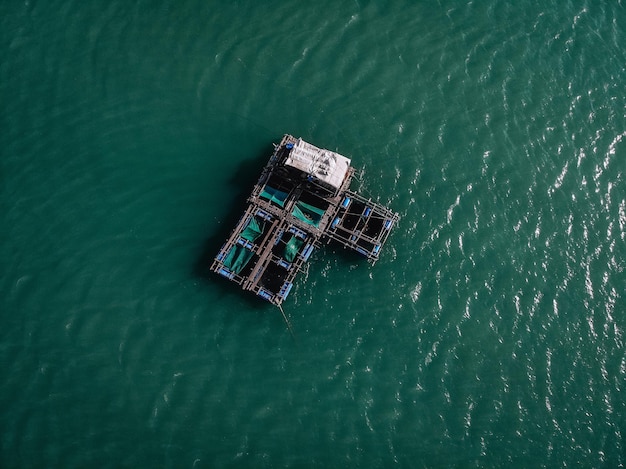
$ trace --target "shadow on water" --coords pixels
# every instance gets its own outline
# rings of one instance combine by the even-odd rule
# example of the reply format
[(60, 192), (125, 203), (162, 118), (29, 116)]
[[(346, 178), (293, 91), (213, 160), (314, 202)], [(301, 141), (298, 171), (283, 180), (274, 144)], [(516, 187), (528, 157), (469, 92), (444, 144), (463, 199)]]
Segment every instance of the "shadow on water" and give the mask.
[[(210, 270), (210, 266), (219, 250), (227, 239), (247, 207), (247, 199), (259, 177), (263, 168), (273, 151), (273, 147), (269, 145), (257, 153), (257, 156), (242, 161), (228, 179), (233, 202), (227, 208), (226, 215), (205, 240), (197, 260), (193, 267), (193, 275), (202, 280), (219, 286), (220, 290), (226, 294), (239, 296), (251, 309), (262, 310), (269, 306), (267, 302), (248, 292), (243, 292), (239, 286), (222, 278)], [(332, 242), (321, 247), (322, 255), (335, 257), (348, 269), (350, 265), (357, 264), (369, 265), (367, 259), (353, 250), (344, 248), (337, 243)]]
[(247, 292), (243, 292), (239, 286), (222, 278), (216, 274), (210, 271), (210, 266), (219, 250), (225, 242), (247, 207), (247, 199), (259, 177), (263, 168), (273, 151), (272, 147), (268, 146), (255, 157), (242, 161), (228, 180), (228, 185), (232, 187), (231, 191), (233, 203), (228, 208), (226, 217), (216, 226), (214, 232), (205, 239), (199, 256), (193, 267), (193, 275), (202, 280), (217, 285), (225, 293), (239, 296), (252, 309), (261, 311), (269, 304), (262, 299)]
[[(266, 301), (251, 293), (242, 291), (239, 285), (229, 281), (210, 271), (210, 267), (216, 255), (247, 208), (247, 199), (259, 177), (263, 168), (273, 151), (272, 145), (267, 145), (254, 157), (241, 161), (227, 181), (232, 202), (228, 204), (225, 217), (219, 223), (215, 224), (212, 232), (205, 240), (197, 260), (193, 266), (193, 275), (203, 281), (216, 286), (223, 295), (234, 298), (245, 303), (245, 308), (259, 313), (266, 312), (272, 307)], [(319, 248), (323, 257), (335, 257), (344, 268), (349, 269), (351, 265), (361, 265), (366, 268), (369, 264), (367, 259), (353, 250), (346, 249), (337, 243), (332, 242)]]
[(331, 241), (330, 244), (323, 246), (323, 255), (329, 258), (334, 258), (338, 259), (340, 265), (349, 268), (350, 265), (357, 264), (362, 264), (365, 266), (370, 265), (366, 257), (354, 250), (345, 247), (335, 241)]

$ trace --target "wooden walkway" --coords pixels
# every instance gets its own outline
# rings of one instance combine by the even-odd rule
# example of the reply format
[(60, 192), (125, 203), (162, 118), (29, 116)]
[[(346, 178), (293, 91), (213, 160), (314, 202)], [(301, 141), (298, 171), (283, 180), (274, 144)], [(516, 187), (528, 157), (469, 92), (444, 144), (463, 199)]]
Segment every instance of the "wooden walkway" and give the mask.
[(398, 215), (382, 205), (365, 198), (348, 189), (355, 172), (347, 158), (327, 150), (320, 149), (286, 134), (269, 159), (251, 193), (246, 210), (211, 264), (211, 270), (236, 283), (244, 290), (250, 291), (279, 307), (291, 291), (297, 274), (308, 267), (307, 262), (315, 249), (326, 243), (334, 242), (356, 251), (373, 263), (378, 259), (382, 248), (392, 229), (398, 222)]

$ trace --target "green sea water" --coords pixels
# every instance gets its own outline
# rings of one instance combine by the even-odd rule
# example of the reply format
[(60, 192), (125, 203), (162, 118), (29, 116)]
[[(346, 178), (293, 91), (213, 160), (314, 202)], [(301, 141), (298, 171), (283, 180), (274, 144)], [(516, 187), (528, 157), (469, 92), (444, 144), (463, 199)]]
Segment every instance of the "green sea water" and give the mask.
[[(186, 467), (190, 468), (255, 467), (622, 467), (626, 462), (625, 242), (626, 238), (626, 4), (622, 1), (356, 1), (344, 2), (149, 0), (137, 1), (5, 0), (0, 11), (0, 467)], [(389, 206), (402, 216), (374, 267), (340, 249), (318, 249), (283, 306), (295, 330), (292, 338), (278, 310), (209, 273), (207, 267), (240, 214), (255, 178), (284, 132), (345, 155), (365, 173), (353, 188)]]

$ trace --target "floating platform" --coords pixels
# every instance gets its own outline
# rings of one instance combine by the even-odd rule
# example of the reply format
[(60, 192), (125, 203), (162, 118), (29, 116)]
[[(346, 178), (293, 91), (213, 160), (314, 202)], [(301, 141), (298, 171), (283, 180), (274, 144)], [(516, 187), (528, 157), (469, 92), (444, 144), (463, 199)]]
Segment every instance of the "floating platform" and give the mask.
[(248, 199), (246, 210), (211, 264), (211, 270), (275, 305), (280, 306), (292, 289), (296, 276), (308, 267), (307, 263), (314, 250), (327, 243), (337, 243), (362, 255), (371, 263), (375, 263), (393, 227), (397, 224), (399, 216), (387, 208), (350, 190), (349, 187), (355, 173), (351, 160), (337, 153), (317, 147), (291, 135), (284, 135), (281, 142), (275, 149)]

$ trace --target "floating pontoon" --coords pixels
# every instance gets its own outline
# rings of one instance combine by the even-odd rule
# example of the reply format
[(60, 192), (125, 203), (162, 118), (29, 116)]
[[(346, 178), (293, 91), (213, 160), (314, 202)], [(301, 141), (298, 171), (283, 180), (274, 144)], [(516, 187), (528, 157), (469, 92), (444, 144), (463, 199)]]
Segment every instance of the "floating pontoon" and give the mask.
[(385, 207), (348, 189), (355, 172), (349, 159), (337, 153), (320, 148), (286, 134), (275, 149), (248, 199), (247, 209), (212, 263), (211, 270), (234, 282), (279, 307), (290, 292), (297, 274), (303, 271), (313, 251), (324, 243), (336, 242), (359, 253), (373, 264), (379, 257), (381, 249), (399, 218), (397, 214)]

